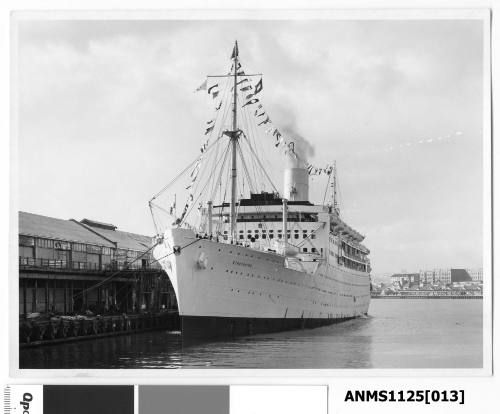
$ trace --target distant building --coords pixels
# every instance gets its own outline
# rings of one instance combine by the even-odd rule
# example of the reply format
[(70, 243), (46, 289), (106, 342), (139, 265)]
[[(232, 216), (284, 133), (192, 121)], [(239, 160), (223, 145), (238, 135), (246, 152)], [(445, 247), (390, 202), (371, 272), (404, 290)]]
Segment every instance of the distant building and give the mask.
[(466, 270), (467, 269), (451, 269), (451, 281), (452, 283), (465, 282), (472, 282), (472, 278)]
[(432, 270), (420, 270), (419, 274), (421, 282), (425, 284), (446, 284), (446, 285), (457, 282), (464, 282), (473, 281), (477, 282), (482, 281), (482, 268), (476, 269), (441, 268), (437, 268)]
[(420, 274), (418, 273), (400, 273), (396, 274), (392, 274), (391, 279), (392, 283), (397, 283), (401, 286), (406, 286), (410, 287), (417, 286), (420, 284)]
[(467, 268), (466, 270), (471, 277), (474, 282), (483, 282), (483, 272), (482, 268)]
[(134, 312), (140, 309), (156, 309), (176, 306), (174, 292), (167, 275), (154, 260), (150, 251), (153, 244), (153, 237), (120, 231), (116, 226), (87, 219), (81, 221), (60, 219), (19, 211), (19, 302), (21, 315), (33, 312), (75, 313), (90, 310), (97, 312)]
[(447, 268), (437, 268), (432, 270), (421, 270), (419, 272), (422, 283), (427, 284), (433, 284), (442, 283), (447, 284), (451, 283), (451, 269)]

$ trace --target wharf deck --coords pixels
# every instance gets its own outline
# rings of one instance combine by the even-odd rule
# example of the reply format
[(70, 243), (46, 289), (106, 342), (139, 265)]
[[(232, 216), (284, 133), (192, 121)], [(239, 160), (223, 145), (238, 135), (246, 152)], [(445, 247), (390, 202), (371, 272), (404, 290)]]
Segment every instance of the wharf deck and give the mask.
[(19, 337), (20, 347), (27, 347), (52, 344), (71, 341), (86, 340), (115, 335), (131, 334), (151, 330), (159, 330), (163, 329), (176, 330), (180, 329), (179, 315), (177, 311), (164, 311), (166, 312), (154, 313), (131, 314), (88, 317), (53, 317), (49, 319), (39, 320), (22, 319), (19, 323)]

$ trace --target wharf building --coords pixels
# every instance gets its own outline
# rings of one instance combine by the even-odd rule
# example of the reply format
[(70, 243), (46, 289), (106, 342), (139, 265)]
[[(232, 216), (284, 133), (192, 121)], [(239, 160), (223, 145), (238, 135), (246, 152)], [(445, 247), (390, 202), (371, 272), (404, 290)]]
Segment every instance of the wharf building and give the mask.
[(429, 284), (433, 284), (440, 283), (448, 285), (449, 284), (463, 282), (483, 282), (482, 272), (482, 268), (438, 268), (431, 270), (421, 270), (419, 272), (422, 283)]
[(399, 273), (391, 275), (391, 282), (400, 284), (401, 286), (416, 287), (428, 284), (438, 284), (449, 285), (454, 283), (467, 282), (483, 282), (482, 268), (466, 268), (436, 268), (431, 270), (420, 270), (419, 273)]
[(67, 220), (24, 212), (19, 212), (19, 310), (21, 317), (33, 313), (77, 314), (90, 311), (97, 314), (130, 313), (176, 309), (177, 305), (173, 288), (167, 275), (154, 260), (149, 250), (154, 242), (152, 237), (121, 231), (114, 225), (86, 219), (79, 221), (73, 219)]
[(391, 282), (399, 284), (400, 286), (417, 287), (420, 285), (420, 274), (418, 273), (396, 273), (398, 274), (393, 274), (391, 277)]

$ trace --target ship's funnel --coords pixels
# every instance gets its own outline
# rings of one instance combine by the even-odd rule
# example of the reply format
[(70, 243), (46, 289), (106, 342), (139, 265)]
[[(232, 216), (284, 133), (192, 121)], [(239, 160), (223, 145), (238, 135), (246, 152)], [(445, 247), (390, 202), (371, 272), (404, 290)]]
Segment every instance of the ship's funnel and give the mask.
[(309, 201), (309, 174), (303, 162), (297, 157), (295, 157), (293, 153), (287, 154), (287, 166), (284, 172), (284, 198), (285, 198), (291, 201)]
[(305, 168), (286, 168), (284, 174), (284, 197), (291, 201), (308, 201), (308, 193), (309, 189), (308, 180), (309, 177), (308, 172)]

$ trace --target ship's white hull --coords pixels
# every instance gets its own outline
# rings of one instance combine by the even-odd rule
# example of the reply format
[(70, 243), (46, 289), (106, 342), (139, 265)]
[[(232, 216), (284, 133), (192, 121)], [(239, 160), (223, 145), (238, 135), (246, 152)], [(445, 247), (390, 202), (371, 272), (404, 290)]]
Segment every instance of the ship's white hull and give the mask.
[(168, 274), (174, 288), (183, 325), (183, 335), (192, 337), (233, 335), (290, 329), (327, 324), (364, 315), (368, 312), (370, 297), (370, 282), (368, 273), (345, 270), (332, 263), (323, 260), (300, 271), (300, 263), (296, 264), (298, 271), (285, 266), (285, 257), (271, 252), (265, 252), (238, 245), (222, 243), (207, 239), (198, 239), (192, 229), (172, 228), (165, 233), (164, 242), (155, 248), (154, 255)]

